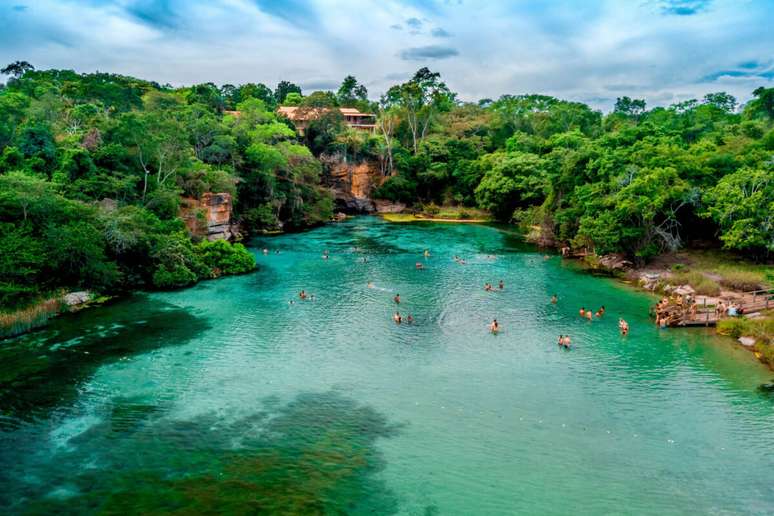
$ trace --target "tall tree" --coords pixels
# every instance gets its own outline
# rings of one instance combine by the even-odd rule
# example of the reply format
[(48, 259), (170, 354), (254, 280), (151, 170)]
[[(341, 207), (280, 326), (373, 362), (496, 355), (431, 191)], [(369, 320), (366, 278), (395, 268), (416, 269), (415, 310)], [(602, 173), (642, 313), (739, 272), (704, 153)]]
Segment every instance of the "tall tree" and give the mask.
[(17, 79), (24, 75), (26, 72), (35, 70), (33, 65), (26, 61), (16, 61), (9, 64), (0, 70), (0, 73), (7, 75), (10, 75)]
[(414, 154), (418, 154), (419, 146), (426, 136), (430, 126), (439, 112), (448, 110), (454, 105), (455, 95), (440, 78), (440, 74), (432, 72), (424, 66), (408, 82), (391, 87), (386, 94), (385, 98), (390, 105), (399, 107), (404, 111), (406, 120), (411, 134), (411, 143)]
[(292, 93), (303, 94), (300, 86), (284, 80), (279, 82), (275, 90), (274, 95), (275, 101), (280, 105), (284, 103), (286, 98), (288, 94)]
[(355, 107), (358, 102), (367, 101), (368, 92), (365, 86), (358, 83), (357, 79), (351, 75), (347, 75), (343, 81), (336, 94), (337, 100), (342, 107)]
[(642, 99), (632, 99), (627, 96), (616, 98), (616, 102), (614, 108), (614, 112), (627, 116), (636, 118), (645, 112), (646, 106), (646, 101)]

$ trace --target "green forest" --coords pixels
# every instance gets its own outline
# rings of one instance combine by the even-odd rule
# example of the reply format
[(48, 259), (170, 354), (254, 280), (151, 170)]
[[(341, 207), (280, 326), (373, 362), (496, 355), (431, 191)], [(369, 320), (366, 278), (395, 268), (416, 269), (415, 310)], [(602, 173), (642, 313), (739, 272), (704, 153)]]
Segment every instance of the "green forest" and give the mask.
[[(649, 110), (644, 100), (621, 97), (608, 115), (582, 104), (542, 95), (510, 95), (471, 103), (459, 100), (438, 74), (423, 68), (405, 82), (392, 87), (377, 101), (370, 100), (365, 86), (349, 75), (337, 91), (304, 94), (299, 86), (283, 80), (273, 90), (264, 84), (172, 86), (109, 73), (80, 74), (67, 70), (36, 70), (26, 62), (14, 62), (1, 70), (9, 78), (0, 90), (0, 308), (14, 310), (64, 288), (114, 293), (133, 289), (176, 288), (218, 275), (243, 273), (256, 267), (252, 255), (239, 243), (198, 241), (189, 235), (180, 216), (181, 197), (198, 198), (205, 192), (229, 192), (234, 200), (234, 215), (244, 237), (260, 231), (297, 230), (324, 223), (333, 216), (334, 200), (325, 183), (325, 155), (350, 163), (371, 162), (387, 179), (372, 195), (420, 209), (451, 205), (485, 209), (501, 221), (539, 229), (547, 242), (606, 253), (620, 252), (641, 263), (659, 254), (699, 243), (740, 253), (757, 260), (769, 260), (774, 250), (774, 88), (757, 88), (744, 106), (724, 92)], [(300, 136), (292, 122), (275, 114), (279, 104), (313, 108), (353, 107), (376, 114), (376, 129), (371, 133), (349, 129), (338, 110), (326, 110)]]

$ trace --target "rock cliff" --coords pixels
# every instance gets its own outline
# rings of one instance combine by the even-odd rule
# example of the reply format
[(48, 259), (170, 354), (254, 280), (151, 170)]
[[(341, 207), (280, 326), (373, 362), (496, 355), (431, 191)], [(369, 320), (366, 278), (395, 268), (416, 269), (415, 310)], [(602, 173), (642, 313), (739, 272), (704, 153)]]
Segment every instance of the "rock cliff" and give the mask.
[(370, 197), (371, 192), (383, 183), (384, 179), (377, 164), (369, 162), (351, 163), (340, 156), (320, 156), (324, 169), (324, 181), (332, 190), (336, 205), (336, 210), (351, 214), (366, 213), (372, 213), (377, 209)]
[(230, 193), (217, 193), (205, 192), (200, 199), (183, 198), (181, 205), (181, 215), (190, 233), (201, 238), (206, 238), (211, 241), (222, 239), (231, 240), (238, 236), (237, 227), (231, 222), (232, 210), (232, 199)]

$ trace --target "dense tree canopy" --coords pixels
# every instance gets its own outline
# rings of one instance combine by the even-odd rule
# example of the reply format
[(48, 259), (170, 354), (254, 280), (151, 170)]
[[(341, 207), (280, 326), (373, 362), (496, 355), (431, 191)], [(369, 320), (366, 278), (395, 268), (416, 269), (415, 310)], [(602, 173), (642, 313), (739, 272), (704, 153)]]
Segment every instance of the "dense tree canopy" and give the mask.
[[(58, 289), (87, 288), (105, 292), (141, 287), (175, 288), (215, 275), (244, 272), (254, 267), (254, 260), (245, 248), (225, 242), (214, 244), (192, 240), (180, 218), (181, 197), (198, 198), (205, 192), (228, 192), (234, 197), (235, 215), (245, 234), (262, 229), (301, 228), (329, 219), (332, 208), (330, 194), (320, 186), (320, 165), (307, 148), (297, 142), (295, 130), (277, 119), (274, 109), (278, 102), (270, 89), (260, 84), (218, 87), (210, 83), (175, 89), (128, 77), (101, 73), (80, 75), (66, 70), (37, 71), (22, 61), (2, 69), (10, 77), (0, 96), (0, 308), (19, 306)], [(297, 87), (282, 85), (278, 90), (301, 91)]]
[[(176, 288), (221, 273), (243, 272), (253, 265), (250, 255), (242, 246), (195, 242), (180, 218), (181, 197), (198, 198), (206, 192), (229, 192), (234, 198), (235, 215), (245, 234), (260, 230), (305, 228), (331, 218), (333, 199), (321, 183), (331, 159), (377, 163), (386, 180), (373, 196), (418, 205), (433, 203), (485, 208), (502, 220), (540, 228), (547, 240), (603, 252), (622, 252), (640, 260), (699, 240), (765, 259), (774, 249), (774, 88), (756, 88), (752, 100), (740, 108), (735, 98), (722, 92), (649, 111), (644, 101), (621, 96), (607, 116), (582, 104), (543, 95), (507, 95), (474, 103), (459, 102), (438, 74), (422, 67), (409, 81), (391, 87), (378, 103), (368, 100), (366, 88), (350, 75), (336, 92), (314, 92), (304, 97), (300, 87), (284, 80), (273, 91), (264, 84), (223, 85), (209, 83), (177, 88), (114, 74), (79, 74), (66, 70), (35, 70), (29, 63), (17, 62), (2, 69), (9, 81), (0, 91), (0, 307), (21, 305), (60, 288), (90, 288), (103, 291), (143, 287)], [(321, 113), (300, 136), (290, 121), (276, 116), (276, 106), (290, 104)], [(357, 131), (347, 125), (337, 107), (351, 107), (378, 114), (374, 132)]]

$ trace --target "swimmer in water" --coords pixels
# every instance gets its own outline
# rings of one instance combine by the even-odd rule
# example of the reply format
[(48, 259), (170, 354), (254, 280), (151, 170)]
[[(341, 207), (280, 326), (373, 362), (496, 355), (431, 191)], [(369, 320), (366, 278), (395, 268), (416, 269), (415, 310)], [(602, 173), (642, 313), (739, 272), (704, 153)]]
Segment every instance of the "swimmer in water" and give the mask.
[(299, 298), (303, 300), (306, 300), (308, 297), (307, 292), (306, 294), (305, 290), (301, 290), (299, 294)]
[(410, 313), (407, 317), (407, 323), (409, 324), (413, 324), (414, 320), (413, 316)]
[(586, 317), (589, 322), (590, 322), (594, 319), (593, 318), (591, 310), (588, 310), (586, 313)]
[(393, 299), (396, 304), (400, 304), (401, 300), (400, 299), (400, 295), (398, 294), (396, 294)]
[(263, 249), (263, 254), (266, 255), (269, 253), (269, 250), (266, 248)]
[(503, 280), (499, 280), (499, 289), (502, 290), (504, 289), (504, 284)]
[(569, 335), (565, 335), (563, 341), (563, 345), (565, 349), (570, 349), (571, 341), (570, 337)]
[(603, 304), (598, 310), (595, 315), (596, 317), (600, 318), (605, 312), (605, 308)]
[(556, 304), (558, 301), (558, 297), (555, 293), (551, 298), (551, 302), (552, 304)]
[(420, 270), (424, 268), (423, 264), (419, 262), (416, 262), (415, 267), (418, 270)]
[(580, 317), (585, 317), (585, 307), (582, 307), (579, 312)]
[(560, 346), (563, 346), (564, 344), (564, 336), (560, 334), (558, 338), (558, 342), (556, 343)]
[(485, 283), (484, 288), (485, 291), (491, 291), (492, 289), (491, 285), (489, 283)]
[(500, 327), (498, 321), (494, 318), (491, 324), (490, 323), (489, 329), (491, 333), (496, 334), (499, 332)]
[(430, 257), (430, 253), (428, 249), (425, 249), (423, 254), (425, 258), (426, 258)]
[(367, 285), (367, 288), (369, 288), (373, 289), (374, 287), (374, 286), (373, 282), (369, 281)]
[(393, 317), (393, 321), (394, 320), (396, 324), (401, 324), (402, 320), (402, 318), (398, 311), (396, 312)]
[(619, 327), (621, 334), (625, 336), (628, 335), (629, 327), (628, 323), (623, 319), (619, 317)]

